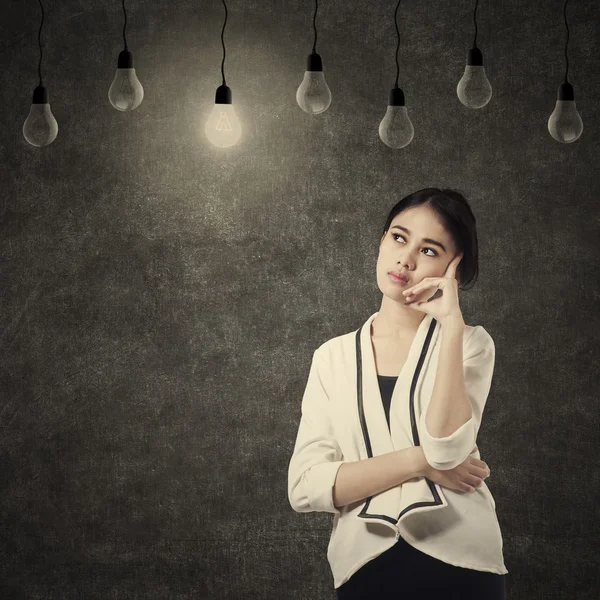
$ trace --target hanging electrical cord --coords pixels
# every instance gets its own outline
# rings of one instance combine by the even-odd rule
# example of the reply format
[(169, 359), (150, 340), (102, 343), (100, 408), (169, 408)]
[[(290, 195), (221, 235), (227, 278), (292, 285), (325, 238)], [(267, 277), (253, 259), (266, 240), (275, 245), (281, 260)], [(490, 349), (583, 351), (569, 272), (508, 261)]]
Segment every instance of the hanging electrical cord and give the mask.
[(318, 0), (315, 0), (315, 11), (313, 17), (314, 40), (313, 44), (312, 53), (316, 54), (317, 31), (316, 26), (316, 19), (318, 8)]
[(124, 16), (123, 37), (124, 43), (124, 47), (126, 51), (128, 50), (125, 33), (126, 31), (127, 19), (127, 15), (125, 7), (125, 0), (122, 0), (122, 5)]
[(40, 0), (38, 0), (41, 8), (42, 13), (42, 17), (38, 34), (38, 38), (39, 54), (40, 54), (38, 67), (39, 81), (39, 86), (41, 87), (43, 86), (41, 68), (43, 52), (41, 42), (41, 35), (44, 19), (44, 11), (43, 6)]
[(400, 5), (400, 0), (398, 0), (395, 11), (394, 16), (394, 22), (396, 30), (397, 36), (397, 45), (395, 57), (396, 63), (396, 73), (395, 88), (398, 88), (399, 84), (399, 65), (398, 56), (400, 45), (400, 34), (398, 26), (397, 17), (398, 10)]
[(477, 34), (478, 30), (477, 23), (476, 15), (478, 6), (478, 0), (476, 0), (476, 3), (475, 8), (473, 12), (473, 18), (475, 30), (473, 45), (473, 47), (477, 47)]
[(221, 39), (223, 50), (223, 55), (221, 67), (222, 77), (222, 85), (225, 87), (226, 83), (224, 71), (224, 66), (226, 54), (226, 50), (224, 42), (224, 32), (227, 21), (228, 12), (227, 7), (224, 0), (222, 0), (225, 10), (225, 17), (221, 34)]
[(566, 9), (568, 0), (566, 0), (563, 9), (563, 13), (566, 30), (566, 38), (564, 54), (565, 54), (566, 68), (565, 74), (564, 83), (568, 83), (568, 73), (569, 67), (568, 54), (567, 50), (569, 41), (569, 30), (567, 18), (566, 13)]

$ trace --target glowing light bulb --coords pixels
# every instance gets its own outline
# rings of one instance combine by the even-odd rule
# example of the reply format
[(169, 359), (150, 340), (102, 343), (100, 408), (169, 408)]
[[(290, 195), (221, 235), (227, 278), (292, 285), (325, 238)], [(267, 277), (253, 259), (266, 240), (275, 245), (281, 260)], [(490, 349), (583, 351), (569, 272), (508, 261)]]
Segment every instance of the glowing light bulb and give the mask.
[(408, 114), (402, 89), (396, 87), (390, 91), (388, 105), (386, 113), (380, 123), (379, 128), (379, 135), (382, 141), (388, 146), (395, 149), (402, 148), (408, 145), (414, 139), (414, 128)]
[(492, 97), (492, 88), (486, 75), (483, 63), (482, 53), (479, 48), (474, 47), (468, 51), (467, 62), (464, 73), (457, 86), (457, 95), (462, 104), (469, 108), (480, 108), (486, 105)]
[(212, 112), (205, 126), (205, 133), (209, 141), (217, 147), (226, 148), (235, 145), (241, 137), (241, 125), (234, 109), (232, 102), (232, 96), (230, 88), (225, 85), (220, 85), (216, 91), (215, 104)]
[(573, 87), (570, 83), (564, 82), (559, 86), (555, 108), (548, 121), (548, 130), (552, 137), (557, 141), (563, 143), (570, 143), (577, 140), (581, 136), (583, 129), (583, 124), (575, 104)]
[(307, 70), (305, 71), (303, 80), (297, 90), (296, 95), (297, 102), (301, 109), (310, 114), (319, 114), (325, 111), (330, 106), (332, 98), (331, 92), (325, 80), (322, 65), (322, 61), (320, 55), (316, 53), (312, 53), (308, 56), (307, 63)]
[(25, 121), (22, 129), (24, 137), (29, 144), (38, 147), (46, 146), (53, 142), (57, 136), (58, 132), (58, 125), (54, 116), (51, 111), (46, 88), (40, 85), (36, 87), (33, 94), (33, 98), (29, 113)]
[(118, 61), (118, 67), (114, 78), (109, 90), (108, 95), (109, 100), (113, 107), (121, 111), (131, 111), (138, 107), (142, 102), (144, 95), (144, 91), (142, 85), (136, 75), (135, 68), (133, 68), (133, 57), (131, 52), (124, 50), (119, 54)]

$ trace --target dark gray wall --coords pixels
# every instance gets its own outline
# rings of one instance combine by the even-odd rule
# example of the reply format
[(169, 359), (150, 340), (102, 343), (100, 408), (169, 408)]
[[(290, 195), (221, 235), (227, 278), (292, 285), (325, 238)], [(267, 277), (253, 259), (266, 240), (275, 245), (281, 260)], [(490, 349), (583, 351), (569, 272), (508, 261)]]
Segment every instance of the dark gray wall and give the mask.
[(33, 0), (0, 4), (1, 52), (0, 361), (0, 572), (3, 598), (71, 598), (320, 599), (336, 597), (325, 553), (333, 516), (293, 513), (286, 496), (287, 470), (300, 417), (300, 404), (313, 350), (327, 339), (357, 329), (382, 301), (375, 276), (378, 237), (389, 209), (400, 197), (426, 186), (453, 187), (467, 195), (477, 218), (481, 253), (479, 282), (459, 298), (467, 324), (483, 324), (496, 341), (496, 371), (478, 444), (493, 473), (489, 480), (503, 532), (510, 599), (598, 598), (598, 362), (599, 6), (591, 0), (569, 3), (569, 73), (585, 128), (579, 141), (566, 146), (553, 141), (546, 128), (565, 69), (563, 2), (480, 2), (478, 42), (495, 95), (479, 112), (463, 108), (455, 93), (473, 37), (472, 2), (411, 1), (400, 4), (400, 80), (417, 133), (404, 150), (390, 151), (377, 136), (395, 74), (394, 2), (321, 2), (317, 46), (334, 99), (328, 112), (314, 118), (302, 112), (294, 100), (313, 41), (311, 2), (229, 2), (225, 72), (244, 131), (239, 145), (223, 152), (210, 145), (202, 132), (221, 79), (223, 5), (219, 2), (128, 2), (128, 42), (146, 97), (133, 113), (118, 113), (106, 99), (122, 43), (123, 16), (120, 1), (45, 2), (42, 73), (60, 129), (56, 142), (40, 150), (28, 145), (21, 132), (37, 79), (39, 5)]

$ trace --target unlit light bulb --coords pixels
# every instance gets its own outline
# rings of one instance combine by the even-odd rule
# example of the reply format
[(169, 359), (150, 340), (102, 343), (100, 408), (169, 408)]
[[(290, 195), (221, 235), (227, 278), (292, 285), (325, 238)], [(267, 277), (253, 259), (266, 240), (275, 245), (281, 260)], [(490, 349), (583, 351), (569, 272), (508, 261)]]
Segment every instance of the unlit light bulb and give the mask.
[(492, 88), (484, 70), (482, 54), (479, 48), (474, 47), (468, 51), (467, 62), (464, 73), (457, 86), (457, 95), (462, 104), (469, 108), (480, 108), (486, 105), (492, 97)]
[(205, 125), (205, 133), (209, 141), (214, 145), (218, 147), (225, 148), (235, 145), (241, 137), (241, 125), (234, 109), (232, 102), (232, 96), (230, 88), (226, 85), (222, 85), (217, 88), (214, 107), (210, 116)]
[(573, 87), (570, 83), (564, 82), (559, 86), (555, 108), (548, 121), (548, 130), (552, 137), (557, 141), (563, 143), (570, 143), (577, 140), (581, 136), (583, 129), (583, 124), (575, 104)]
[(144, 95), (144, 91), (142, 85), (138, 79), (133, 64), (133, 57), (131, 52), (124, 50), (119, 54), (118, 63), (118, 67), (114, 78), (108, 93), (109, 100), (113, 107), (121, 111), (131, 111), (138, 107), (142, 102)]
[(58, 132), (58, 125), (54, 116), (51, 111), (46, 88), (40, 85), (36, 87), (33, 94), (33, 98), (29, 113), (25, 121), (22, 129), (24, 137), (29, 144), (38, 147), (46, 146), (53, 142), (57, 136)]
[(310, 114), (319, 114), (325, 111), (331, 105), (332, 95), (330, 89), (326, 83), (323, 71), (321, 58), (319, 54), (315, 53), (311, 53), (308, 57), (307, 62), (307, 70), (305, 71), (303, 80), (297, 90), (296, 95), (297, 102), (301, 109)]
[(400, 88), (393, 88), (390, 92), (387, 110), (379, 126), (379, 135), (382, 141), (388, 146), (395, 149), (402, 148), (408, 145), (414, 139), (414, 127), (408, 115), (403, 92)]

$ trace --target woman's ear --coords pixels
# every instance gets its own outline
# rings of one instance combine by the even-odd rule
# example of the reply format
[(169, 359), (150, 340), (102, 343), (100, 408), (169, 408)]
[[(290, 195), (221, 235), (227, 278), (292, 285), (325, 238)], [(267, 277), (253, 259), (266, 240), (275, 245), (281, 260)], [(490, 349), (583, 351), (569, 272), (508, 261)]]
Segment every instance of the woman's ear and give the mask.
[(461, 259), (458, 265), (457, 266), (455, 276), (457, 280), (458, 284), (458, 287), (460, 287), (462, 279), (463, 266), (464, 252), (462, 252), (458, 254), (462, 254)]

